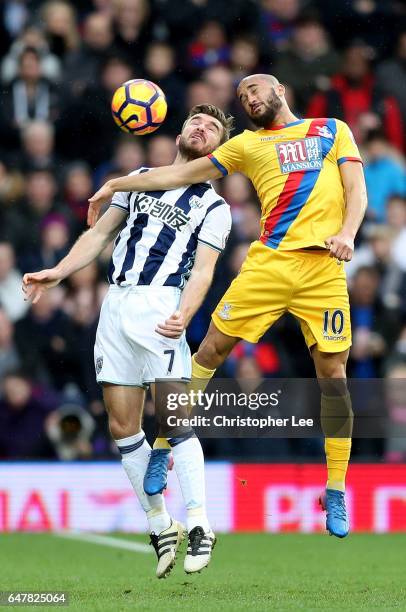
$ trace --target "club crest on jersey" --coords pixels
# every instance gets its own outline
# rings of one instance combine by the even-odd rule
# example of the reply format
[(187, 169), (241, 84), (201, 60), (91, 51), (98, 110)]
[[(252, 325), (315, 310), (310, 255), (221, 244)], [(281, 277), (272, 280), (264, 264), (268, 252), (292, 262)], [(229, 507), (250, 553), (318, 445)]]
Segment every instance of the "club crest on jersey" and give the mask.
[(189, 200), (189, 202), (190, 208), (195, 209), (199, 209), (203, 207), (203, 204), (201, 200), (198, 196), (194, 195), (192, 195)]
[(316, 126), (316, 129), (321, 137), (332, 139), (334, 138), (333, 134), (329, 129), (327, 126)]
[(320, 137), (316, 136), (294, 141), (289, 141), (275, 144), (279, 162), (282, 173), (288, 173), (306, 170), (320, 170), (322, 166), (322, 150)]
[(101, 356), (96, 359), (95, 367), (97, 376), (101, 371), (103, 366), (103, 356)]
[(221, 319), (225, 320), (229, 320), (231, 317), (230, 312), (231, 308), (231, 304), (225, 302), (222, 308), (218, 313), (218, 315)]

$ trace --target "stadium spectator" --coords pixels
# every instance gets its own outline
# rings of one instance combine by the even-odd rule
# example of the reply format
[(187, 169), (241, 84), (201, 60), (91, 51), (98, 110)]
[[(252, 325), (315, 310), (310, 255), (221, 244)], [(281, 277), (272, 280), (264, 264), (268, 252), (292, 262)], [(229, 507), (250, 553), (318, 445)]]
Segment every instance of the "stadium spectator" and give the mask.
[(96, 170), (94, 174), (94, 182), (96, 187), (101, 186), (105, 176), (111, 172), (116, 172), (118, 176), (129, 173), (144, 165), (145, 159), (145, 152), (140, 140), (124, 134), (116, 143), (115, 149), (111, 160), (102, 163)]
[(14, 322), (23, 317), (29, 306), (24, 300), (21, 290), (22, 282), (22, 276), (15, 266), (15, 254), (12, 245), (6, 242), (0, 242), (0, 303), (10, 320)]
[(152, 29), (153, 25), (149, 21), (150, 6), (147, 0), (114, 0), (112, 3), (113, 15), (114, 45), (120, 53), (126, 56), (135, 71), (141, 72), (144, 60), (145, 52), (147, 46), (151, 39)]
[[(24, 179), (20, 172), (16, 169), (7, 164), (5, 160), (0, 160), (0, 215), (7, 211), (7, 208), (12, 208), (13, 204), (21, 198), (24, 192)], [(2, 223), (0, 223), (2, 230), (7, 230)]]
[(92, 178), (90, 169), (86, 163), (81, 162), (77, 162), (70, 165), (66, 170), (64, 185), (64, 200), (69, 208), (76, 223), (76, 233), (79, 234), (86, 226), (86, 220), (88, 204), (88, 199), (91, 195), (92, 191)]
[(74, 99), (70, 99), (66, 102), (57, 127), (57, 148), (60, 155), (71, 160), (78, 160), (78, 143), (80, 143), (80, 158), (95, 166), (111, 158), (118, 133), (118, 128), (112, 120), (110, 105), (114, 91), (124, 82), (134, 77), (132, 64), (118, 55), (111, 55), (103, 65), (101, 70), (100, 81), (95, 85), (90, 84), (81, 95)]
[[(406, 128), (406, 31), (403, 31), (400, 35), (397, 43), (396, 56), (381, 63), (377, 68), (377, 84), (387, 96), (393, 96), (397, 101), (402, 115), (404, 131)], [(404, 132), (404, 141), (406, 144), (406, 132)]]
[(81, 95), (87, 86), (91, 85), (97, 88), (101, 66), (111, 54), (111, 50), (113, 43), (113, 37), (112, 20), (110, 16), (104, 13), (99, 12), (95, 12), (88, 15), (85, 19), (83, 25), (83, 37), (79, 48), (70, 51), (67, 55), (65, 63), (65, 78), (69, 89), (74, 97)]
[(401, 463), (406, 461), (406, 402), (404, 392), (404, 381), (406, 378), (406, 328), (404, 328), (397, 343), (397, 353), (396, 358), (388, 368), (386, 375), (386, 406), (388, 413), (389, 426), (386, 433), (388, 435), (385, 446), (385, 461), (392, 463)]
[(57, 192), (57, 185), (52, 173), (47, 169), (41, 170), (34, 170), (29, 173), (26, 178), (26, 205), (27, 211), (24, 211), (24, 217), (26, 212), (30, 211), (36, 218), (41, 219), (55, 207), (55, 199)]
[(19, 58), (19, 68), (17, 77), (10, 84), (8, 88), (0, 98), (1, 107), (0, 128), (3, 147), (18, 148), (18, 129), (23, 127), (31, 120), (38, 119), (52, 122), (56, 120), (59, 107), (59, 101), (56, 91), (49, 81), (43, 76), (41, 66), (39, 53), (35, 48), (27, 47), (22, 52)]
[(202, 307), (199, 309), (188, 328), (187, 333), (188, 342), (190, 342), (191, 350), (197, 350), (209, 326), (211, 318), (211, 314), (225, 290), (238, 273), (247, 254), (250, 243), (234, 241), (232, 237), (228, 241), (227, 248), (222, 260), (215, 270), (214, 280), (211, 288), (207, 295)]
[(200, 80), (193, 81), (187, 86), (186, 93), (186, 99), (185, 104), (187, 108), (191, 108), (196, 105), (201, 103), (202, 99), (204, 103), (215, 104), (215, 94), (212, 86), (207, 82)]
[(393, 196), (388, 199), (387, 204), (387, 222), (390, 227), (398, 233), (403, 229), (406, 228), (406, 198), (398, 196)]
[[(66, 281), (68, 292), (65, 297), (64, 306), (64, 311), (72, 320), (76, 306), (76, 300), (78, 295), (86, 298), (89, 294), (89, 290), (92, 293), (93, 299), (92, 305), (93, 309), (93, 317), (97, 316), (100, 310), (101, 304), (108, 289), (107, 278), (107, 273), (102, 274), (102, 259), (97, 261), (95, 260), (85, 267), (71, 275)], [(111, 244), (108, 248), (109, 254), (111, 254)], [(85, 306), (88, 302), (84, 299), (83, 303)]]
[[(392, 244), (392, 257), (395, 264), (404, 272), (406, 272), (406, 198), (393, 197), (388, 202), (388, 222), (395, 231), (395, 237)], [(406, 301), (406, 287), (404, 287), (403, 299)]]
[[(99, 278), (97, 261), (92, 261), (90, 264), (69, 276), (66, 282), (68, 287), (70, 288), (70, 296), (73, 297), (75, 293), (81, 290), (95, 289)], [(72, 315), (72, 302), (68, 301), (69, 307), (71, 308), (70, 313)], [(96, 303), (93, 307), (97, 308), (101, 305)]]
[(328, 35), (318, 17), (311, 14), (305, 14), (295, 22), (290, 45), (286, 50), (276, 56), (273, 70), (278, 77), (293, 88), (296, 98), (296, 106), (300, 114), (304, 112), (311, 97), (316, 91), (324, 91), (330, 86), (330, 79), (337, 71), (339, 67), (339, 55), (331, 48)]
[[(108, 16), (112, 16), (113, 10), (112, 4), (111, 0), (87, 0), (91, 3), (92, 9), (104, 14)], [(83, 4), (82, 0), (75, 0), (82, 6), (84, 5)]]
[(18, 209), (18, 204), (24, 193), (25, 187), (24, 180), (21, 174), (17, 171), (10, 169), (5, 163), (0, 161), (0, 241), (10, 243), (17, 252), (24, 244), (24, 238), (26, 235), (26, 223), (22, 215)]
[(406, 326), (404, 323), (400, 329), (397, 337), (385, 362), (385, 377), (388, 376), (390, 369), (394, 366), (401, 364), (403, 365), (406, 364)]
[(20, 155), (18, 164), (24, 171), (50, 169), (51, 168), (57, 171), (61, 172), (62, 161), (57, 158), (54, 151), (54, 128), (52, 124), (43, 120), (35, 120), (29, 122), (22, 128), (21, 133), (22, 155)]
[(49, 413), (57, 407), (57, 396), (44, 388), (34, 389), (33, 385), (29, 378), (23, 373), (17, 371), (8, 373), (2, 381), (2, 397), (0, 401), (0, 456), (6, 459), (23, 460), (35, 458), (56, 458), (53, 454), (49, 452), (44, 434), (44, 423)]
[(379, 273), (375, 268), (364, 266), (357, 270), (352, 281), (350, 289), (351, 303), (351, 311), (353, 342), (350, 354), (349, 369), (352, 377), (359, 378), (375, 378), (382, 375), (383, 360), (395, 340), (397, 330), (399, 326), (399, 318), (394, 310), (388, 311), (384, 306), (379, 298), (379, 284), (380, 278)]
[(331, 33), (337, 48), (342, 49), (355, 40), (360, 40), (370, 47), (378, 57), (386, 55), (392, 44), (393, 36), (398, 30), (404, 18), (404, 3), (390, 0), (386, 1), (366, 0), (347, 0), (341, 3), (334, 0), (315, 0), (315, 4), (323, 16), (323, 20)]
[(67, 340), (67, 351), (70, 367), (69, 382), (77, 388), (83, 400), (89, 403), (101, 400), (101, 390), (94, 377), (93, 349), (98, 319), (101, 296), (97, 294), (98, 288), (97, 283), (93, 283), (71, 290), (64, 303), (64, 309), (70, 320), (69, 336)]
[(18, 72), (19, 58), (23, 50), (28, 47), (34, 48), (38, 51), (40, 58), (41, 71), (44, 77), (48, 79), (52, 82), (56, 82), (60, 81), (62, 73), (62, 65), (60, 60), (55, 54), (51, 53), (43, 31), (38, 27), (34, 25), (28, 25), (19, 37), (11, 45), (8, 53), (4, 58), (1, 64), (1, 78), (4, 83), (8, 83), (17, 77)]
[(393, 242), (397, 232), (392, 228), (386, 225), (373, 225), (368, 230), (368, 234), (372, 257), (372, 262), (374, 266), (380, 274), (379, 297), (385, 307), (389, 312), (392, 308), (397, 316), (397, 312), (405, 301), (404, 288), (406, 285), (406, 275), (397, 264), (393, 261)]
[(60, 460), (67, 461), (90, 460), (93, 453), (91, 438), (95, 428), (94, 422), (90, 414), (83, 409), (80, 405), (70, 404), (62, 404), (59, 408), (50, 414), (44, 423), (45, 427), (45, 432), (50, 444), (54, 450), (56, 457)]
[(381, 127), (387, 139), (393, 146), (402, 151), (404, 146), (403, 132), (404, 128), (399, 107), (393, 95), (383, 95), (376, 86), (375, 79), (368, 56), (368, 49), (363, 44), (354, 44), (345, 50), (341, 71), (333, 77), (330, 88), (325, 93), (316, 93), (310, 101), (306, 111), (307, 117), (336, 117), (345, 121), (353, 131), (355, 139), (359, 142), (363, 142), (364, 132), (369, 129)]
[(20, 360), (14, 341), (14, 325), (2, 307), (0, 307), (0, 380), (3, 380), (7, 373), (20, 367)]
[(78, 48), (80, 42), (80, 38), (77, 26), (74, 8), (70, 2), (62, 0), (50, 0), (41, 6), (41, 14), (45, 29), (45, 32), (51, 52), (64, 61), (68, 53), (73, 51)]
[(259, 8), (256, 0), (208, 0), (161, 0), (153, 6), (157, 14), (157, 23), (159, 28), (169, 35), (171, 44), (180, 47), (181, 52), (199, 28), (204, 21), (216, 21), (223, 25), (228, 36), (251, 33), (257, 35), (259, 27)]
[(237, 242), (251, 242), (258, 239), (260, 232), (260, 219), (261, 217), (260, 208), (257, 202), (251, 200), (244, 203), (239, 209), (237, 218), (233, 217), (234, 225), (232, 232), (234, 239), (237, 238)]
[(71, 326), (70, 320), (60, 309), (62, 297), (60, 288), (50, 290), (46, 298), (33, 305), (26, 315), (15, 324), (15, 340), (22, 362), (22, 366), (34, 379), (61, 391), (67, 383), (71, 380), (68, 347), (68, 343)]
[(41, 243), (41, 229), (43, 221), (47, 215), (56, 212), (62, 213), (71, 224), (70, 211), (57, 200), (57, 184), (53, 174), (48, 169), (31, 171), (27, 176), (26, 181), (26, 193), (21, 205), (17, 213), (24, 219), (26, 226), (30, 228), (29, 234), (25, 230), (25, 234), (17, 236), (18, 250), (19, 257), (22, 254), (39, 248)]
[(227, 201), (231, 208), (233, 223), (239, 224), (242, 214), (243, 207), (248, 203), (253, 201), (256, 196), (251, 184), (243, 174), (235, 173), (226, 177), (225, 177), (219, 186), (224, 199)]
[(144, 76), (153, 82), (157, 83), (165, 93), (168, 105), (168, 114), (161, 131), (174, 135), (178, 134), (185, 115), (184, 101), (185, 97), (185, 84), (183, 80), (176, 71), (176, 57), (175, 50), (167, 44), (160, 42), (153, 42), (147, 49), (145, 60), (145, 69)]
[(145, 157), (145, 153), (141, 143), (132, 137), (128, 137), (124, 136), (121, 140), (118, 141), (113, 157), (112, 164), (114, 169), (121, 174), (127, 174), (136, 169), (144, 165)]
[[(234, 348), (228, 360), (227, 367), (228, 376), (232, 377), (236, 376), (247, 377), (251, 376), (254, 380), (258, 374), (254, 375), (250, 375), (251, 365), (255, 365), (255, 369), (260, 375), (267, 376), (284, 376), (285, 374), (281, 367), (281, 362), (277, 350), (272, 344), (262, 341), (257, 344), (253, 344), (246, 341), (243, 341)], [(245, 360), (245, 365), (241, 362)]]
[(376, 222), (382, 223), (386, 221), (387, 217), (387, 205), (388, 199), (392, 196), (402, 196), (406, 195), (406, 173), (404, 165), (400, 164), (400, 159), (381, 132), (371, 132), (367, 138), (365, 150), (367, 159), (365, 166), (365, 177), (368, 195), (368, 203), (367, 218)]
[(12, 38), (16, 37), (16, 32), (11, 30), (7, 21), (7, 7), (6, 3), (1, 3), (0, 6), (0, 59), (7, 53), (12, 42)]
[(34, 269), (32, 270), (46, 269), (54, 266), (67, 254), (70, 244), (70, 235), (69, 226), (65, 217), (59, 213), (51, 213), (45, 217), (41, 223), (41, 244), (33, 250), (28, 252), (24, 252), (20, 259), (20, 267), (23, 269)]
[(211, 86), (213, 103), (220, 108), (227, 114), (231, 114), (234, 118), (234, 133), (238, 133), (248, 127), (250, 123), (243, 112), (240, 103), (236, 101), (235, 90), (235, 86), (233, 78), (233, 74), (229, 68), (224, 66), (213, 66), (205, 71), (202, 76), (203, 80)]
[(241, 242), (231, 251), (228, 263), (228, 265), (233, 279), (237, 275), (246, 257), (250, 244), (249, 242)]
[(147, 167), (158, 167), (172, 164), (176, 156), (176, 146), (173, 138), (168, 136), (161, 135), (151, 136), (147, 146), (147, 154), (146, 163)]
[[(235, 379), (240, 390), (247, 394), (255, 392), (260, 393), (264, 378), (264, 368), (278, 369), (279, 361), (274, 348), (261, 342), (255, 347), (249, 343), (244, 342), (240, 352), (236, 352), (234, 363), (234, 368), (229, 370), (229, 376)], [(289, 443), (288, 439), (275, 438), (271, 440), (258, 436), (255, 441), (249, 437), (231, 441), (234, 447), (230, 454), (236, 459), (242, 452), (243, 456), (255, 461), (268, 461), (277, 458), (282, 459), (289, 456)], [(282, 416), (279, 407), (268, 407), (264, 411), (266, 415), (278, 417)], [(255, 415), (259, 416), (263, 409), (259, 408)], [(234, 361), (231, 357), (231, 366)]]
[(261, 8), (261, 13), (260, 18), (262, 27), (269, 42), (279, 51), (288, 47), (290, 39), (292, 35), (295, 22), (299, 14), (301, 6), (299, 0), (261, 0), (260, 4)]
[(224, 29), (221, 24), (215, 21), (207, 21), (200, 27), (194, 40), (190, 43), (187, 54), (188, 60), (188, 67), (191, 72), (200, 72), (213, 66), (224, 65), (228, 65), (230, 57), (230, 48), (226, 38), (226, 34)]
[(258, 43), (255, 38), (246, 35), (235, 38), (231, 44), (230, 55), (230, 67), (233, 73), (234, 82), (238, 82), (247, 75), (261, 72), (266, 70), (260, 64), (260, 51)]
[(212, 90), (214, 96), (215, 104), (222, 108), (225, 112), (235, 105), (234, 104), (235, 93), (234, 86), (233, 75), (231, 71), (228, 67), (220, 66), (216, 66), (211, 68), (210, 68), (203, 73), (203, 78), (206, 83), (208, 83)]
[(21, 33), (29, 18), (29, 8), (26, 3), (18, 2), (11, 0), (5, 0), (0, 7), (0, 22), (2, 25), (2, 36), (4, 36), (4, 41), (9, 44), (11, 39), (18, 37)]
[[(217, 281), (215, 290), (220, 292), (227, 288), (232, 280), (236, 277), (240, 270), (248, 251), (251, 242), (238, 242), (236, 239), (235, 243), (231, 238), (230, 242), (230, 246), (228, 250), (228, 257), (222, 270), (220, 278), (216, 278)], [(212, 300), (212, 294), (208, 295)]]

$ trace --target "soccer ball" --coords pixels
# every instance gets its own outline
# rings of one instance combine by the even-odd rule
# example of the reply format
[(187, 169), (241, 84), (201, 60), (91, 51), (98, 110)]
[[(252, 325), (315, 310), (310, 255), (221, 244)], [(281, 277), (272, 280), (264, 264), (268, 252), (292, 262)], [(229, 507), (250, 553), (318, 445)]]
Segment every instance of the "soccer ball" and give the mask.
[(143, 135), (151, 133), (158, 129), (163, 122), (167, 112), (167, 105), (165, 96), (163, 92), (157, 85), (150, 81), (142, 79), (134, 79), (126, 82), (117, 89), (113, 96), (111, 105), (113, 118), (117, 125), (125, 132), (135, 135)]

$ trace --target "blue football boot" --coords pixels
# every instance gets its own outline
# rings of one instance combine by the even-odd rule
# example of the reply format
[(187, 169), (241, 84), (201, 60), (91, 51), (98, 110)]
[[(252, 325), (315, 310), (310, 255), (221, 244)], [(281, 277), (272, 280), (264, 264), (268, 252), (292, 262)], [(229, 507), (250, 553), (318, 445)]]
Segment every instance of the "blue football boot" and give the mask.
[(151, 496), (162, 492), (167, 487), (167, 475), (168, 469), (172, 469), (173, 463), (173, 459), (171, 453), (171, 449), (153, 449), (151, 453), (148, 466), (144, 478), (143, 485), (145, 493)]
[(326, 529), (330, 534), (340, 538), (343, 538), (347, 536), (349, 532), (349, 522), (346, 509), (345, 500), (345, 493), (339, 490), (331, 489), (326, 489), (325, 493), (319, 499), (319, 503), (326, 512)]

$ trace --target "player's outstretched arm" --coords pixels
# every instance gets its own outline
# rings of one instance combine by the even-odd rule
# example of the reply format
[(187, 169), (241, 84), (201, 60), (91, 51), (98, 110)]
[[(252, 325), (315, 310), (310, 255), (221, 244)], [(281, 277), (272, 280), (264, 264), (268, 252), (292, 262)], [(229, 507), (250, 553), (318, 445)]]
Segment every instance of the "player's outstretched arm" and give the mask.
[(97, 221), (100, 211), (101, 206), (106, 203), (110, 202), (116, 192), (131, 192), (135, 191), (140, 192), (172, 189), (213, 179), (219, 178), (223, 175), (207, 157), (203, 157), (184, 164), (176, 164), (169, 166), (164, 166), (142, 173), (130, 175), (109, 180), (89, 199), (89, 205), (87, 221), (89, 226), (93, 227)]
[(179, 338), (187, 327), (196, 312), (201, 305), (211, 284), (216, 263), (220, 253), (213, 249), (200, 243), (197, 248), (195, 263), (191, 275), (183, 292), (178, 310), (173, 313), (166, 321), (157, 325), (156, 331), (164, 336), (172, 338)]
[(110, 208), (93, 228), (84, 233), (76, 242), (66, 257), (59, 262), (54, 268), (31, 273), (24, 274), (22, 287), (25, 294), (25, 299), (30, 300), (34, 303), (38, 302), (42, 294), (47, 290), (59, 284), (62, 280), (78, 270), (86, 266), (98, 256), (110, 242), (125, 219), (126, 213), (116, 208)]
[(340, 261), (351, 261), (354, 249), (354, 240), (358, 230), (364, 217), (367, 206), (367, 194), (362, 164), (358, 162), (350, 161), (340, 164), (340, 172), (345, 191), (346, 207), (342, 228), (338, 234), (327, 238), (325, 242), (330, 251), (330, 256), (336, 258)]

